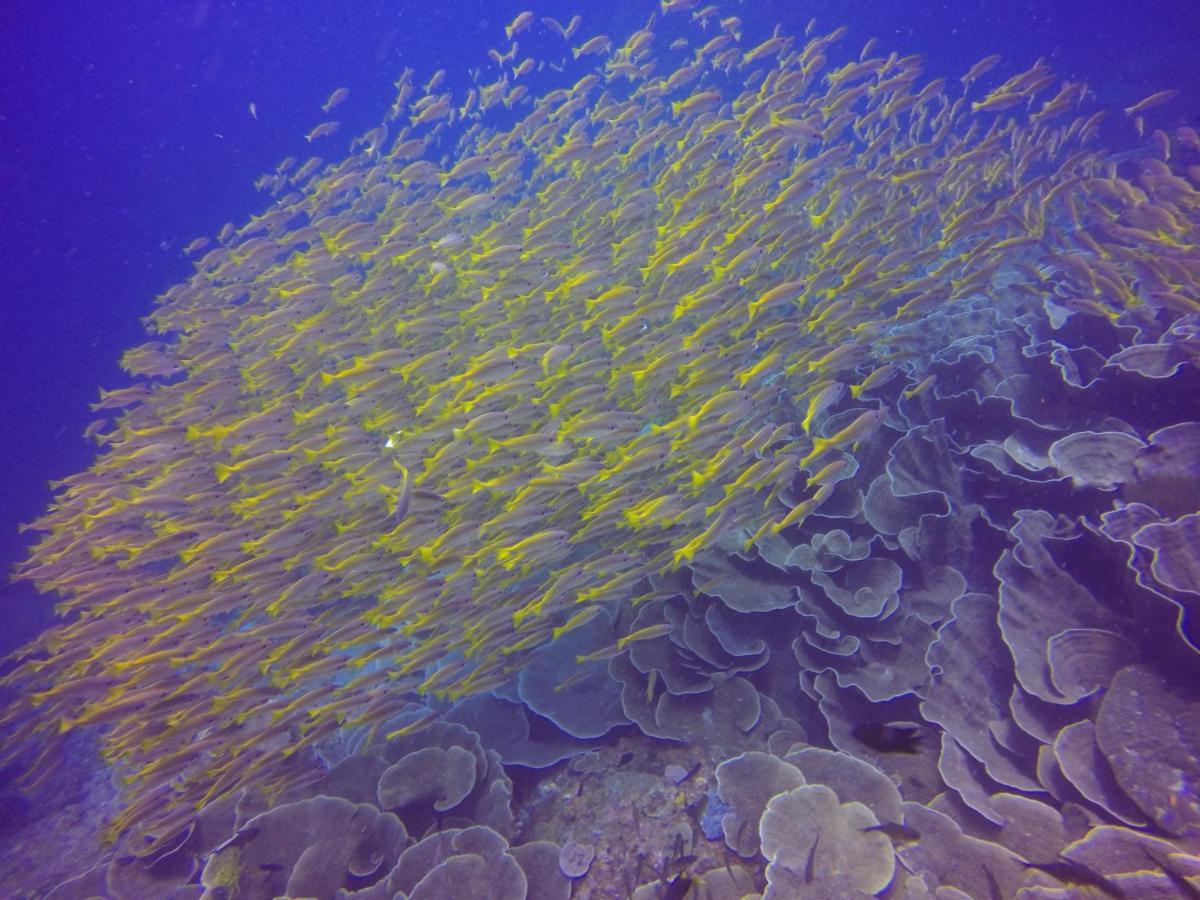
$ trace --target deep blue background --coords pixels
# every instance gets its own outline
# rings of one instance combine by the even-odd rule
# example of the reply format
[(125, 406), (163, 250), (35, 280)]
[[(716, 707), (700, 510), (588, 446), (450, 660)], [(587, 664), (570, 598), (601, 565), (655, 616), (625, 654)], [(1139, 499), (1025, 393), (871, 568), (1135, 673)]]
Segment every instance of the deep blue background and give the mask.
[[(404, 65), (413, 66), (421, 83), (439, 66), (454, 72), (448, 83), (465, 88), (467, 66), (487, 67), (486, 49), (503, 46), (502, 26), (524, 7), (565, 20), (585, 5), (564, 3), (365, 0), (270, 2), (123, 0), (118, 3), (9, 0), (0, 37), (0, 570), (7, 574), (27, 543), (15, 528), (37, 516), (51, 497), (46, 483), (86, 467), (92, 450), (80, 437), (98, 388), (126, 384), (116, 365), (121, 351), (143, 340), (139, 321), (157, 295), (190, 272), (180, 249), (196, 236), (213, 234), (227, 221), (241, 222), (265, 204), (251, 183), (287, 155), (309, 155), (302, 135), (322, 118), (319, 106), (338, 85), (352, 90), (337, 114), (343, 131), (319, 150), (328, 157), (343, 153), (349, 138), (374, 126), (392, 100), (392, 82)], [(868, 36), (877, 36), (882, 50), (925, 54), (932, 74), (956, 76), (989, 52), (1006, 57), (997, 74), (1010, 75), (1044, 55), (1062, 77), (1086, 79), (1104, 105), (1123, 106), (1156, 89), (1180, 88), (1184, 95), (1155, 114), (1155, 124), (1200, 123), (1200, 8), (1195, 0), (1144, 2), (1061, 0), (824, 0), (722, 4), (723, 12), (744, 19), (748, 41), (758, 42), (777, 21), (796, 34), (813, 15), (824, 31), (843, 23), (853, 28), (843, 51), (856, 53)], [(48, 605), (23, 584), (0, 584), (0, 653), (23, 641), (49, 620)], [(590, 0), (580, 34), (609, 33), (618, 39), (639, 26), (657, 4)]]

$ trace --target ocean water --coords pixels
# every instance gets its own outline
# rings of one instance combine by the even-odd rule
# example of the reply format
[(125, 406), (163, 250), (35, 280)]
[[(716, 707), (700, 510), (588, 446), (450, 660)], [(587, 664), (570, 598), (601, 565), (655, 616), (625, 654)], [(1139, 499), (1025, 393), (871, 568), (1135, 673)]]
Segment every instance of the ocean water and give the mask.
[(962, 3), (685, 3), (561, 4), (122, 4), (15, 8), (0, 57), (3, 300), (0, 304), (0, 556), (8, 572), (0, 672), (0, 895), (16, 897), (1177, 897), (1200, 890), (1200, 402), (1200, 20), (1186, 4)]

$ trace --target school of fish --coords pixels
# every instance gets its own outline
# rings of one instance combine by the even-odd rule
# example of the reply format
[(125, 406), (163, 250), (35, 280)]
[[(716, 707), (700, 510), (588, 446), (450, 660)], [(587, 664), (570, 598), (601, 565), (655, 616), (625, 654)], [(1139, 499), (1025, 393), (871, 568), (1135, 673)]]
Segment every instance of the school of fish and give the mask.
[[(30, 784), (52, 777), (71, 731), (101, 724), (103, 756), (120, 772), (128, 800), (111, 832), (180, 824), (214, 798), (253, 783), (272, 796), (321, 775), (308, 750), (345, 728), (385, 724), (420, 703), (456, 700), (506, 684), (534, 651), (599, 614), (640, 600), (647, 575), (682, 568), (711, 553), (752, 553), (758, 539), (796, 528), (828, 497), (838, 471), (889, 414), (876, 390), (901, 378), (908, 398), (930, 389), (926, 362), (895, 329), (981, 294), (1035, 307), (1045, 297), (1108, 319), (1198, 312), (1200, 171), (1178, 167), (1176, 147), (1200, 148), (1194, 130), (1157, 131), (1145, 123), (1167, 91), (1125, 110), (1146, 142), (1134, 170), (1094, 143), (1103, 121), (1082, 83), (1059, 82), (1042, 61), (999, 79), (1000, 57), (985, 58), (956, 83), (922, 77), (921, 61), (875, 47), (846, 51), (846, 30), (745, 40), (739, 20), (712, 7), (673, 0), (624, 41), (522, 13), (506, 30), (507, 43), (464, 98), (404, 70), (391, 111), (338, 162), (287, 160), (259, 183), (273, 198), (261, 215), (194, 246), (196, 274), (163, 294), (145, 323), (152, 339), (123, 356), (132, 384), (100, 394), (95, 465), (61, 481), (21, 575), (59, 598), (62, 621), (16, 654), (0, 764), (20, 763)], [(669, 626), (614, 636), (609, 657)], [(821, 426), (833, 411), (856, 410), (832, 434)], [(534, 37), (548, 48), (545, 62), (521, 51)], [(532, 78), (557, 77), (564, 86), (534, 93)], [(338, 126), (326, 121), (307, 135), (327, 142)]]

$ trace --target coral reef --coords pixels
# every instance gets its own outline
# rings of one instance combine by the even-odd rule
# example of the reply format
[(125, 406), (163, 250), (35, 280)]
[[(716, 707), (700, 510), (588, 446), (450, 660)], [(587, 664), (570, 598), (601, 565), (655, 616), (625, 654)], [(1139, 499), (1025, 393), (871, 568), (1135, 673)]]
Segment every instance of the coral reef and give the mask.
[[(1175, 896), (1200, 884), (1200, 629), (1194, 616), (1200, 592), (1200, 135), (1178, 127), (1119, 155), (1096, 145), (1103, 113), (1041, 63), (982, 90), (988, 59), (951, 88), (900, 56), (840, 53), (844, 31), (743, 43), (740, 22), (666, 15), (616, 48), (601, 34), (574, 47), (579, 80), (535, 97), (505, 77), (460, 101), (402, 75), (396, 110), (338, 163), (287, 166), (265, 180), (271, 206), (199, 259), (193, 279), (166, 292), (148, 323), (153, 339), (124, 357), (135, 387), (104, 395), (96, 465), (63, 482), (23, 575), (60, 596), (63, 621), (17, 654), (3, 751), (31, 797), (51, 783), (73, 735), (94, 733), (122, 791), (107, 831), (111, 855), (48, 896), (593, 898), (854, 897)], [(1158, 95), (1133, 108), (1152, 119)]]

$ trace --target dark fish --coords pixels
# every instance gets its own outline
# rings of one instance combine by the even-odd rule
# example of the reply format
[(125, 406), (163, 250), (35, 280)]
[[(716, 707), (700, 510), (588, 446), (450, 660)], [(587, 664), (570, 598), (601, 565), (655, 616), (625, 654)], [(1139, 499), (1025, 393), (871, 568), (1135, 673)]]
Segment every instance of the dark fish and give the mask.
[(810, 849), (806, 863), (804, 877), (806, 883), (812, 883), (815, 875), (815, 856), (820, 838), (820, 830), (818, 830), (812, 846)]
[(1122, 888), (1114, 882), (1089, 867), (1068, 858), (1060, 857), (1057, 861), (1045, 863), (1023, 863), (1025, 868), (1038, 870), (1067, 885), (1093, 887), (1114, 898), (1122, 898), (1126, 896)]
[(743, 819), (739, 824), (735, 832), (734, 844), (740, 844), (742, 836), (748, 824), (747, 820)]
[(988, 866), (984, 865), (982, 867), (988, 884), (989, 892), (989, 900), (1003, 900), (1003, 895), (1000, 889), (997, 879)]
[(731, 865), (731, 859), (730, 850), (727, 844), (722, 843), (724, 858), (724, 867), (731, 882), (736, 884), (735, 877)]
[[(645, 856), (644, 852), (638, 852), (636, 859), (636, 866), (633, 875), (632, 884), (638, 885), (645, 861)], [(631, 890), (631, 898), (633, 892)], [(636, 809), (635, 811), (635, 818), (636, 816)], [(640, 833), (640, 826), (639, 828), (639, 835)]]
[(1200, 898), (1200, 890), (1187, 878), (1174, 868), (1168, 865), (1164, 859), (1142, 847), (1143, 852), (1167, 877), (1177, 889), (1181, 897)]
[(878, 752), (887, 753), (903, 753), (914, 754), (920, 752), (920, 732), (916, 726), (893, 726), (875, 722), (856, 724), (850, 734), (857, 740)]
[(918, 829), (899, 823), (888, 822), (859, 829), (862, 833), (881, 832), (894, 841), (909, 842), (916, 842), (922, 837)]
[(671, 858), (669, 862), (672, 864), (676, 862), (683, 854), (683, 834), (676, 832)]

